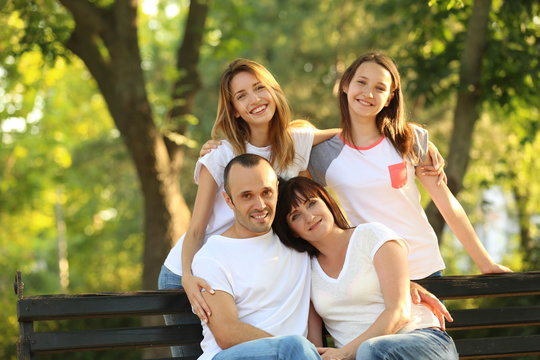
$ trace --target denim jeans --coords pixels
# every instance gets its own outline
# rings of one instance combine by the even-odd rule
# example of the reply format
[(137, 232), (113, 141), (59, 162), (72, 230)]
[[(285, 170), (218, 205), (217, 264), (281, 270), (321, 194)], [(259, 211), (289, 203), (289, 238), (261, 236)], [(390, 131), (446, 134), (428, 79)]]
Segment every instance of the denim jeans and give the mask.
[(356, 355), (357, 360), (369, 359), (380, 360), (423, 360), (451, 360), (458, 359), (458, 354), (454, 343), (451, 337), (445, 332), (441, 330), (433, 328), (416, 329), (410, 333), (387, 335), (372, 338), (361, 344), (357, 350)]
[[(158, 289), (163, 290), (182, 289), (181, 281), (182, 277), (176, 274), (171, 271), (163, 264), (158, 279)], [(165, 325), (175, 325), (182, 324), (181, 318), (176, 314), (169, 314), (164, 315)], [(170, 346), (172, 357), (180, 357), (184, 355), (181, 347), (177, 346)]]
[(319, 360), (321, 359), (314, 345), (301, 335), (288, 335), (275, 337), (263, 338), (243, 343), (222, 351), (215, 355), (212, 360), (240, 360), (244, 359), (267, 360), (289, 360), (314, 359)]

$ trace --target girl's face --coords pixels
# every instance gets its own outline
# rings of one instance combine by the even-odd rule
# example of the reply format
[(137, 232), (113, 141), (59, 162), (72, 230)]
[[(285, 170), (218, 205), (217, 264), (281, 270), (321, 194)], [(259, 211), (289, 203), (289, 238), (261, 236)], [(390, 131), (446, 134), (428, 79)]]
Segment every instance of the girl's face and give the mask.
[(323, 200), (317, 197), (314, 198), (306, 199), (297, 206), (292, 208), (287, 217), (287, 222), (290, 228), (295, 235), (307, 241), (315, 246), (315, 243), (325, 238), (332, 230), (334, 226), (334, 220), (332, 214)]
[(276, 104), (268, 88), (263, 83), (258, 80), (256, 76), (249, 72), (244, 71), (238, 73), (232, 78), (231, 83), (232, 100), (235, 111), (234, 115), (236, 118), (240, 117), (246, 121), (251, 128), (263, 126), (268, 127), (272, 118), (276, 110)]
[(352, 119), (361, 118), (375, 119), (376, 115), (385, 107), (388, 106), (392, 99), (391, 95), (392, 85), (392, 78), (390, 72), (380, 65), (374, 62), (363, 62), (357, 69), (350, 83), (343, 90), (347, 95), (349, 110)]

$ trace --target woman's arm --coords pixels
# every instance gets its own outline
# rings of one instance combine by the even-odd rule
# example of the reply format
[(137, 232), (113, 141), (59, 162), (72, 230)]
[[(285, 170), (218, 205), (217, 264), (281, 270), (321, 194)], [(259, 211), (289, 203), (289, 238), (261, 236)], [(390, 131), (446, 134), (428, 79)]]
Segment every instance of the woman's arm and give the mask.
[(331, 138), (342, 131), (340, 128), (335, 128), (322, 130), (318, 129), (312, 124), (309, 121), (300, 119), (292, 120), (288, 127), (309, 127), (314, 130), (314, 134), (313, 145), (316, 145)]
[(193, 276), (191, 269), (191, 265), (195, 254), (202, 246), (206, 229), (214, 204), (215, 197), (218, 190), (217, 184), (207, 168), (203, 164), (199, 176), (199, 182), (191, 220), (185, 236), (182, 248), (182, 284), (195, 313), (203, 322), (207, 322), (208, 318), (211, 314), (210, 309), (201, 295), (201, 289), (205, 289), (213, 295), (214, 291), (203, 279)]
[(435, 178), (424, 175), (417, 169), (416, 174), (420, 182), (429, 194), (451, 229), (462, 244), (480, 270), (483, 274), (492, 273), (511, 272), (510, 269), (502, 265), (496, 264), (480, 241), (465, 212), (460, 204), (444, 183), (438, 185)]
[(308, 321), (308, 334), (307, 339), (311, 342), (317, 347), (323, 346), (322, 331), (322, 320), (321, 318), (314, 308), (313, 304), (310, 302), (309, 314)]
[(379, 248), (374, 257), (374, 264), (380, 284), (381, 289), (384, 299), (385, 309), (365, 332), (340, 349), (324, 349), (323, 355), (323, 359), (327, 358), (354, 359), (356, 351), (361, 343), (373, 337), (389, 334), (393, 334), (400, 330), (409, 320), (410, 316), (410, 299), (409, 276), (406, 247), (398, 241), (388, 241)]

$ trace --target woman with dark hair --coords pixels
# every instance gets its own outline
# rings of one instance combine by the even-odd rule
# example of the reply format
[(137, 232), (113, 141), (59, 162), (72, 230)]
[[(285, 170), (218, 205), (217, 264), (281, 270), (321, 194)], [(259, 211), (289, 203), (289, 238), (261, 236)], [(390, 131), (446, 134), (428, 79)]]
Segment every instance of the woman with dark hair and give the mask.
[(452, 338), (440, 328), (437, 318), (425, 306), (411, 304), (409, 293), (410, 286), (407, 256), (409, 249), (408, 243), (382, 224), (376, 223), (361, 224), (354, 228), (350, 227), (338, 206), (325, 189), (310, 179), (301, 177), (295, 177), (280, 184), (276, 214), (273, 229), (284, 244), (299, 251), (306, 251), (312, 258), (312, 273), (311, 298), (313, 305), (308, 327), (308, 338), (317, 346), (322, 346), (321, 318), (338, 348), (318, 348), (323, 359), (456, 359), (458, 355)]

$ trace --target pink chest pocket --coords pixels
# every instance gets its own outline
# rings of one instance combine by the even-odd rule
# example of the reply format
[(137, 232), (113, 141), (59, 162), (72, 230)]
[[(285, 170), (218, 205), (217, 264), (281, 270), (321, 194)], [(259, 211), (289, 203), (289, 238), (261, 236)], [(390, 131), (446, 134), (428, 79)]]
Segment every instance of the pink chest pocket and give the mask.
[(407, 181), (407, 165), (406, 161), (402, 161), (404, 162), (388, 166), (389, 171), (391, 180), (391, 184), (393, 188), (398, 189), (406, 185)]

